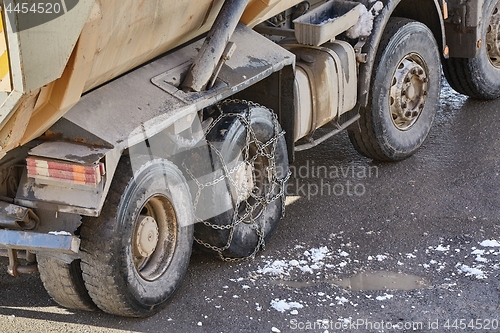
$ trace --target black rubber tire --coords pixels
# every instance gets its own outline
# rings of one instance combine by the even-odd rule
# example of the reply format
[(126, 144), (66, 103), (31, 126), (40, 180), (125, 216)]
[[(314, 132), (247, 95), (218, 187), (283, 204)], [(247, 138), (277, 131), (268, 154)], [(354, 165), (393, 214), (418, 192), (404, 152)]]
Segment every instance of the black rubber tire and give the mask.
[(481, 31), (482, 31), (481, 38), (483, 42), (478, 56), (474, 58), (451, 58), (443, 60), (443, 71), (448, 82), (453, 89), (460, 93), (477, 99), (488, 100), (495, 99), (500, 97), (500, 67), (495, 67), (490, 61), (488, 53), (486, 49), (487, 45), (486, 31), (487, 31), (491, 17), (500, 0), (486, 0), (483, 5), (483, 15)]
[[(388, 22), (375, 59), (368, 106), (360, 109), (359, 128), (349, 130), (349, 137), (356, 150), (366, 157), (381, 161), (395, 161), (404, 159), (415, 153), (425, 140), (434, 120), (439, 104), (439, 97), (441, 86), (441, 71), (438, 47), (431, 31), (424, 25), (418, 22), (403, 18), (391, 18)], [(397, 128), (392, 119), (389, 102), (390, 98), (390, 90), (397, 67), (403, 59), (410, 55), (417, 55), (425, 64), (424, 68), (428, 79), (428, 90), (424, 107), (413, 125), (407, 129), (403, 130)]]
[[(259, 240), (269, 241), (283, 214), (285, 196), (277, 195), (280, 191), (284, 191), (285, 182), (282, 187), (273, 189), (272, 193), (266, 192), (267, 196), (275, 199), (268, 203), (255, 218), (254, 223), (241, 223), (236, 226), (231, 241), (229, 230), (218, 230), (199, 222), (195, 226), (195, 239), (219, 248), (225, 247), (230, 242), (230, 247), (221, 252), (224, 258), (244, 258), (254, 255), (259, 249)], [(274, 166), (276, 174), (276, 179), (284, 180), (288, 173), (288, 159), (286, 143), (284, 136), (279, 135), (282, 131), (272, 112), (264, 107), (235, 103), (226, 103), (221, 105), (221, 109), (225, 114), (237, 114), (246, 118), (255, 134), (255, 139), (262, 143), (268, 142), (278, 136), (276, 143), (265, 148), (267, 153), (274, 151), (273, 158), (261, 160), (253, 164), (253, 171), (255, 175), (265, 175), (267, 167)], [(248, 130), (238, 116), (229, 116), (224, 118), (212, 128), (206, 137), (207, 141), (217, 149), (225, 161), (233, 161), (246, 148)], [(205, 201), (211, 203), (217, 207), (229, 207), (229, 209), (208, 219), (209, 223), (219, 226), (225, 226), (233, 223), (234, 209), (236, 199), (231, 194), (231, 183), (226, 179), (208, 190), (211, 191)], [(223, 177), (223, 166), (216, 153), (212, 151), (212, 163), (213, 177)], [(264, 192), (268, 184), (264, 178), (258, 187)], [(256, 232), (256, 228), (262, 231), (262, 237)], [(196, 210), (198, 216), (199, 209)]]
[(37, 261), (40, 277), (46, 290), (56, 303), (64, 307), (76, 310), (93, 311), (98, 309), (89, 295), (84, 283), (82, 275), (82, 271), (80, 265), (80, 260), (73, 260), (70, 264), (54, 258), (37, 254)]
[[(175, 165), (163, 159), (156, 159), (149, 161), (131, 162), (129, 156), (124, 156), (118, 166), (101, 215), (97, 218), (84, 218), (81, 230), (81, 245), (83, 278), (89, 294), (97, 306), (104, 311), (116, 315), (135, 317), (144, 317), (152, 315), (161, 310), (179, 286), (187, 270), (193, 242), (193, 226), (194, 220), (190, 192), (185, 178)], [(153, 260), (164, 267), (150, 269), (148, 273), (153, 272), (155, 277), (145, 278), (145, 271), (138, 272), (143, 268), (136, 268), (133, 251), (134, 236), (138, 227), (139, 216), (147, 215), (145, 206), (157, 197), (163, 203), (157, 211), (158, 216), (172, 217), (162, 219), (174, 224), (172, 233), (162, 231), (167, 229), (158, 225), (158, 246), (149, 257), (144, 258), (146, 267)], [(161, 244), (173, 244), (168, 253), (157, 252)], [(169, 204), (168, 209), (163, 201)], [(132, 166), (138, 166), (135, 171)]]

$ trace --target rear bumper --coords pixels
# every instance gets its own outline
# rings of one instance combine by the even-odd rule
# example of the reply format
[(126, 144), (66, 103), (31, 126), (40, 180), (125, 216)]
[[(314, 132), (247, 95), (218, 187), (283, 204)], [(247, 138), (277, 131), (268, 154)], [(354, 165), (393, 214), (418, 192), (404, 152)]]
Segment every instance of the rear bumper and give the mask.
[(55, 254), (76, 254), (79, 252), (80, 240), (77, 236), (62, 234), (48, 234), (24, 231), (6, 230), (0, 230), (0, 248), (4, 248), (20, 250), (26, 250), (36, 252), (49, 252)]

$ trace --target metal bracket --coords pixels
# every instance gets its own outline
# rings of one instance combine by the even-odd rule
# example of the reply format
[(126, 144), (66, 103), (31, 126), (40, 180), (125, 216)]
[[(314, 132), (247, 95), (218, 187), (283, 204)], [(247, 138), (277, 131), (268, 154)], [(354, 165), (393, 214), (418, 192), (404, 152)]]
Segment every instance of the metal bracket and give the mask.
[(367, 40), (367, 36), (360, 36), (357, 43), (355, 44), (354, 49), (356, 56), (356, 60), (360, 63), (367, 63), (367, 53), (362, 53), (361, 51)]
[(36, 214), (32, 210), (28, 208), (4, 202), (0, 201), (0, 227), (11, 229), (22, 230), (30, 230), (35, 228), (39, 224), (40, 220)]
[(228, 42), (222, 56), (217, 65), (215, 69), (211, 79), (207, 87), (207, 89), (211, 89), (215, 83), (221, 69), (225, 62), (231, 58), (237, 47), (235, 43), (233, 42)]
[[(335, 122), (331, 125), (333, 125), (333, 129), (329, 132), (322, 136), (316, 139), (312, 137), (312, 135), (305, 138), (306, 143), (295, 145), (294, 150), (297, 151), (301, 151), (309, 149), (314, 147), (327, 140), (328, 139), (344, 130), (353, 124), (360, 118), (359, 114), (341, 124)], [(324, 126), (325, 128), (328, 124)]]
[(31, 263), (27, 265), (22, 265), (19, 263), (18, 256), (18, 251), (14, 249), (8, 249), (9, 264), (7, 270), (8, 274), (15, 277), (21, 274), (30, 274), (38, 272), (38, 268), (36, 264), (37, 263)]

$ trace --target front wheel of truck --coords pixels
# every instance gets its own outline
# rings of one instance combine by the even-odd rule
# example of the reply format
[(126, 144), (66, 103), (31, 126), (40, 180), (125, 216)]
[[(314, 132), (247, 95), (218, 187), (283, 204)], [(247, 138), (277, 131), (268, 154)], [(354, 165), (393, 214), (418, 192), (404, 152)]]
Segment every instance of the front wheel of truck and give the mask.
[(486, 0), (483, 5), (483, 15), (481, 31), (481, 42), (479, 54), (476, 58), (452, 58), (443, 60), (443, 71), (450, 86), (458, 92), (477, 99), (490, 100), (500, 97), (500, 0)]
[(163, 159), (147, 159), (143, 162), (131, 161), (128, 156), (122, 158), (117, 169), (101, 215), (97, 218), (84, 218), (81, 231), (82, 242), (81, 246), (83, 278), (89, 294), (96, 305), (105, 312), (118, 315), (134, 317), (146, 317), (154, 314), (164, 307), (179, 286), (186, 272), (190, 257), (193, 239), (193, 215), (191, 199), (187, 183), (183, 175), (175, 165)]
[(360, 110), (359, 128), (350, 130), (349, 137), (357, 151), (367, 157), (382, 161), (395, 161), (404, 159), (412, 155), (421, 146), (428, 134), (439, 106), (439, 97), (441, 86), (441, 72), (439, 50), (432, 33), (426, 26), (418, 22), (403, 18), (391, 18), (386, 27), (375, 59), (368, 106)]

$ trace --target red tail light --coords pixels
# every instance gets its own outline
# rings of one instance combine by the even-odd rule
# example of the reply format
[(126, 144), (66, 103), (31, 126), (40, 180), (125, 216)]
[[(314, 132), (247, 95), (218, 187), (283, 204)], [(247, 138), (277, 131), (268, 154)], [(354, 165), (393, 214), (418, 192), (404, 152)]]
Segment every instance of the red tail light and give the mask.
[(28, 177), (45, 180), (49, 180), (69, 183), (90, 186), (96, 186), (100, 183), (105, 172), (104, 164), (100, 163), (91, 165), (84, 165), (54, 160), (45, 159), (37, 157), (29, 157), (26, 159), (27, 165)]

